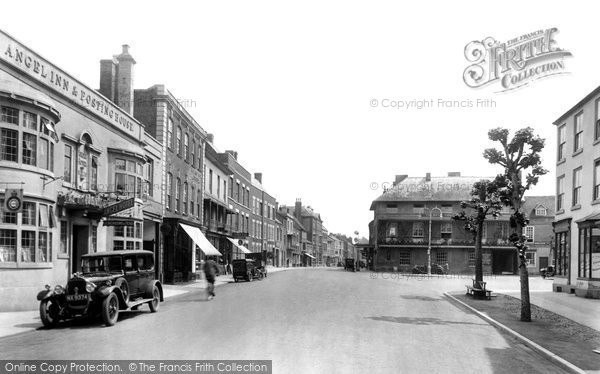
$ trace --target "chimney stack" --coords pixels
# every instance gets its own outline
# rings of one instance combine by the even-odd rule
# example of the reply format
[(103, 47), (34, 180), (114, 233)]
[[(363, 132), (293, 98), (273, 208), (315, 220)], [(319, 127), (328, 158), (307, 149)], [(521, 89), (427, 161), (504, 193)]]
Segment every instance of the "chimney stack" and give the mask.
[(116, 104), (131, 115), (133, 115), (134, 109), (134, 87), (133, 83), (134, 79), (134, 66), (136, 62), (133, 57), (129, 54), (129, 45), (125, 44), (122, 47), (122, 53), (116, 57), (118, 63), (117, 67), (116, 94)]
[(459, 172), (448, 172), (448, 177), (460, 177), (461, 175), (461, 173)]
[(262, 173), (254, 173), (254, 177), (258, 182), (262, 184)]
[(408, 177), (408, 175), (396, 175), (395, 178), (395, 182), (394, 180), (393, 186), (395, 186), (402, 182), (402, 181)]
[(215, 143), (214, 142), (214, 134), (210, 133), (208, 135), (207, 133), (206, 140), (211, 144)]
[(297, 198), (295, 204), (294, 216), (298, 219), (300, 220), (301, 218), (301, 210), (302, 206), (301, 199), (299, 198)]
[(237, 161), (238, 156), (238, 152), (236, 151), (231, 150), (227, 150), (224, 152), (228, 153)]
[(116, 82), (117, 66), (118, 62), (114, 59), (104, 59), (100, 61), (100, 85), (99, 92), (113, 102), (116, 102)]
[(431, 180), (431, 173), (429, 172), (427, 173), (426, 174), (426, 182), (430, 182)]

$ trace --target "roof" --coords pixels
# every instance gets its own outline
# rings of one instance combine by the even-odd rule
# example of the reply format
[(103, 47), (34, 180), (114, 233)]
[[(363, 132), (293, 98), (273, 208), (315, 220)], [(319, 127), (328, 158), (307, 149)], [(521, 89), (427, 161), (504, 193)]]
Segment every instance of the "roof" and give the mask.
[(375, 203), (382, 202), (423, 201), (461, 201), (470, 200), (470, 195), (473, 185), (480, 180), (492, 180), (496, 177), (478, 177), (456, 176), (454, 177), (431, 177), (428, 182), (425, 177), (408, 177), (384, 192), (384, 193), (372, 202), (370, 210), (374, 210)]
[(547, 196), (524, 196), (524, 203), (522, 207), (523, 212), (524, 212), (530, 216), (534, 216), (535, 214), (534, 210), (539, 206), (542, 206), (547, 209), (547, 216), (551, 217), (555, 215), (555, 196), (551, 195)]
[(560, 125), (563, 120), (570, 115), (581, 108), (584, 105), (592, 99), (592, 98), (600, 93), (600, 86), (598, 86), (581, 100), (576, 104), (564, 113), (552, 123), (555, 125)]
[(126, 255), (144, 254), (149, 255), (153, 255), (153, 252), (144, 250), (118, 250), (116, 251), (108, 251), (92, 253), (90, 254), (86, 254), (82, 255), (82, 258), (99, 257), (109, 256)]

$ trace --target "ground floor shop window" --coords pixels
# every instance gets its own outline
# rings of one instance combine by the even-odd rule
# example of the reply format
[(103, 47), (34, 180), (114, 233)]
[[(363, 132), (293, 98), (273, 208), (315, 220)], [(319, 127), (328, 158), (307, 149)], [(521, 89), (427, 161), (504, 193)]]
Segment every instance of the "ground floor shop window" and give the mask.
[(600, 279), (600, 228), (591, 226), (586, 227), (579, 228), (578, 257), (578, 277), (591, 279), (593, 278)]
[(143, 231), (142, 222), (133, 222), (133, 226), (115, 226), (113, 230), (113, 250), (138, 250), (142, 248), (142, 233)]
[(556, 262), (555, 266), (557, 275), (561, 275), (565, 276), (568, 275), (569, 253), (570, 248), (569, 243), (569, 236), (568, 230), (564, 232), (560, 232), (555, 234), (556, 252)]
[[(24, 201), (21, 214), (9, 212), (0, 212), (0, 263), (19, 263), (24, 264), (47, 263), (52, 261), (52, 235), (51, 230), (54, 226), (53, 206), (33, 201)], [(0, 199), (0, 206), (4, 206), (4, 199)]]

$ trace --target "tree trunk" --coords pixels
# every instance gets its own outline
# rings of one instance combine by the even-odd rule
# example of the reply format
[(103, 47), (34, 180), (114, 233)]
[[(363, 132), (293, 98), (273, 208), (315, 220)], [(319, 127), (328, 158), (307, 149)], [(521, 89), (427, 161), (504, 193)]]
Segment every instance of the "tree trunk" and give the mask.
[(482, 243), (483, 225), (483, 221), (477, 223), (477, 230), (475, 240), (475, 281), (483, 281), (483, 276), (482, 253)]
[[(524, 322), (531, 322), (531, 308), (530, 301), (528, 272), (525, 257), (525, 252), (521, 253), (517, 247), (516, 250), (518, 258), (520, 282), (521, 290), (520, 288), (521, 298), (521, 313), (520, 320)], [(515, 215), (521, 212), (521, 207), (522, 197), (518, 192), (521, 185), (520, 176), (513, 176), (513, 185), (516, 186), (515, 191), (513, 194), (513, 207)], [(521, 239), (518, 241), (523, 245), (527, 244), (523, 241), (523, 228), (521, 222), (517, 221), (516, 226), (517, 233)]]
[(523, 258), (519, 258), (519, 269), (521, 288), (521, 313), (520, 320), (524, 322), (531, 322), (531, 308), (530, 304), (529, 283), (527, 266), (523, 255)]

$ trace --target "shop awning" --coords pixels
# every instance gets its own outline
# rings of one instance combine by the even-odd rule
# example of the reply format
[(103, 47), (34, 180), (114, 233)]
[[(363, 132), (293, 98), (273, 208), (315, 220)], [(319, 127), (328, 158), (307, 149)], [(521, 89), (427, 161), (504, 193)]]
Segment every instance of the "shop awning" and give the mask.
[(305, 255), (313, 259), (315, 259), (317, 258), (307, 253), (305, 253)]
[(221, 256), (221, 254), (208, 240), (204, 235), (199, 228), (180, 223), (179, 225), (183, 228), (190, 237), (195, 244), (203, 251), (205, 255), (210, 256)]
[(253, 253), (249, 250), (244, 246), (239, 244), (237, 240), (233, 239), (234, 238), (227, 237), (228, 240), (238, 248), (245, 254), (248, 253)]

